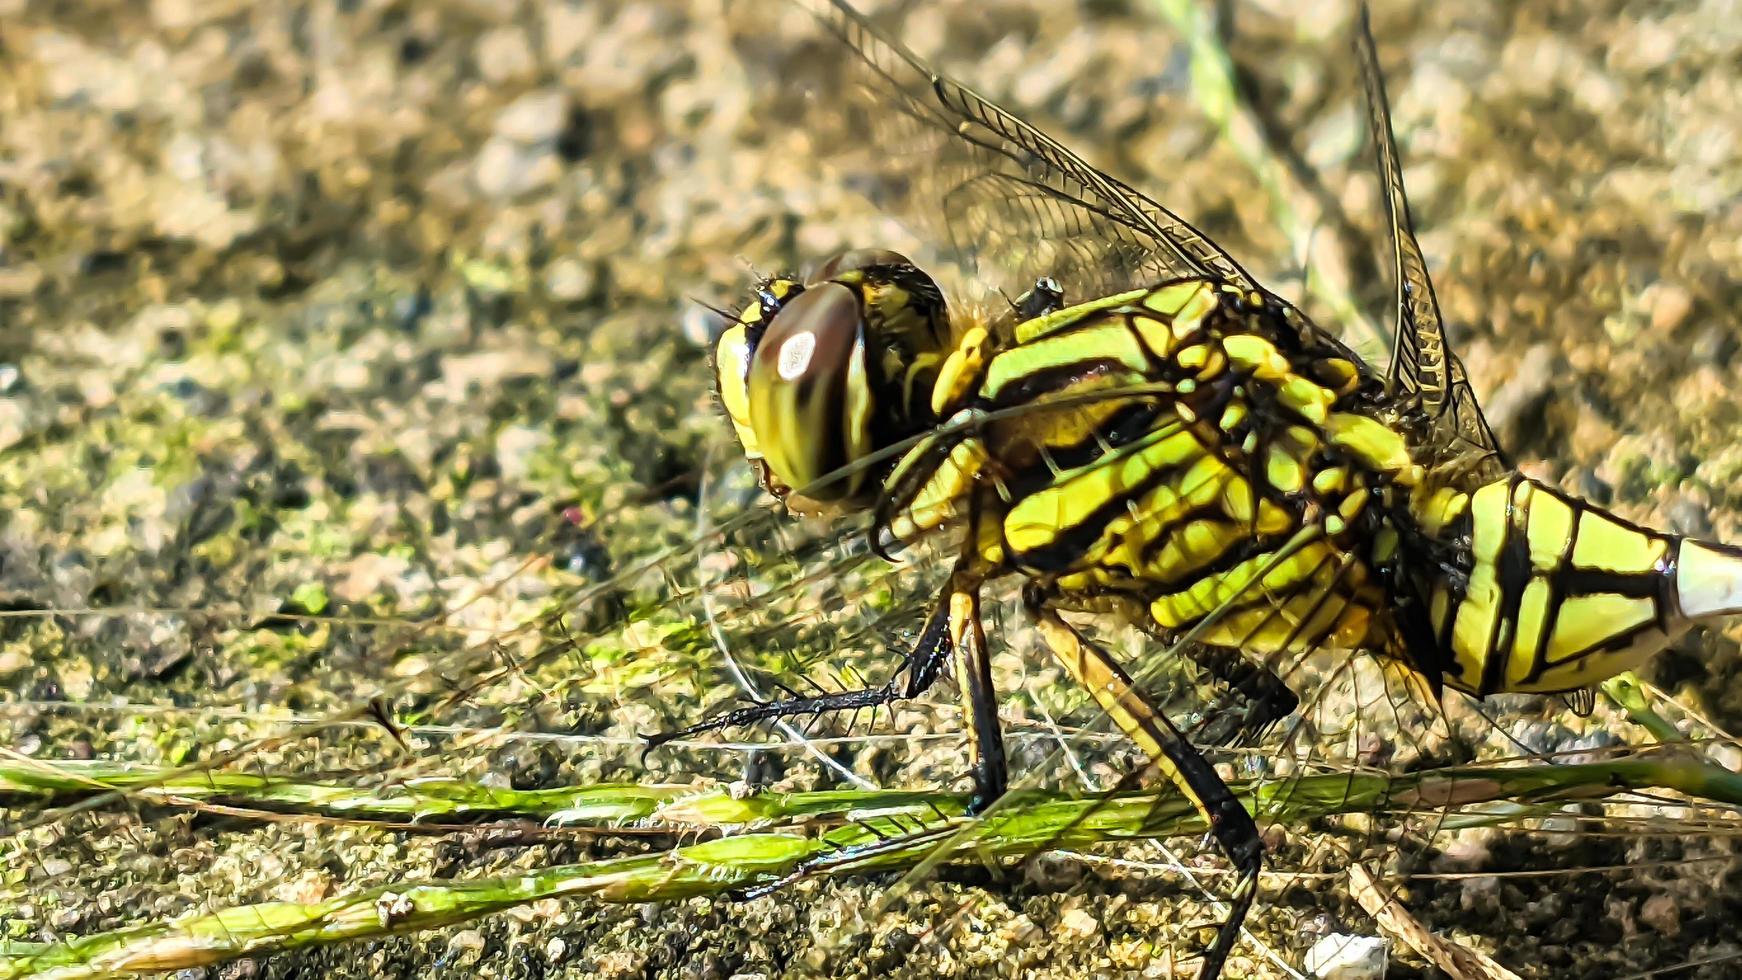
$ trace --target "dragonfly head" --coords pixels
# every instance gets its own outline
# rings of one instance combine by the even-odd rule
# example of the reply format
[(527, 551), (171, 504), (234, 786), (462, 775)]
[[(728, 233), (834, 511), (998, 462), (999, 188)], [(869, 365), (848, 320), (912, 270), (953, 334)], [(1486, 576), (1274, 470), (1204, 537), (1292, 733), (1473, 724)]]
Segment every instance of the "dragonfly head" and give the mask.
[(715, 373), (721, 397), (748, 458), (756, 468), (763, 487), (798, 510), (841, 510), (867, 506), (875, 499), (881, 468), (867, 463), (875, 454), (931, 425), (930, 389), (950, 343), (949, 321), (942, 295), (934, 281), (898, 252), (865, 249), (847, 251), (826, 259), (802, 276), (775, 276), (758, 282), (754, 296), (715, 345)]

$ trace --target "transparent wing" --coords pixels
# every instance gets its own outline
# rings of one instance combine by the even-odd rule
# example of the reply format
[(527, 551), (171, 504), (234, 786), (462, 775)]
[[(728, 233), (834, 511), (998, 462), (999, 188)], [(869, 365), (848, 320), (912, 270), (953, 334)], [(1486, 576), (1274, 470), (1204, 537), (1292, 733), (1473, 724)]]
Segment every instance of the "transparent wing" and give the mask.
[(1396, 330), (1388, 379), (1394, 391), (1418, 395), (1423, 408), (1450, 439), (1473, 449), (1484, 458), (1476, 464), (1483, 478), (1492, 478), (1509, 465), (1498, 445), (1470, 387), (1463, 365), (1447, 342), (1438, 303), (1421, 249), (1414, 233), (1384, 86), (1371, 33), (1366, 4), (1362, 4), (1353, 38), (1386, 209), (1396, 283)]
[(1044, 275), (1063, 284), (1067, 300), (1091, 297), (1171, 277), (1216, 276), (1255, 289), (1258, 285), (1225, 251), (1176, 214), (1092, 166), (1061, 143), (966, 86), (941, 75), (845, 4), (823, 0), (798, 0), (849, 52), (845, 54), (831, 40), (827, 62), (837, 73), (822, 80), (804, 125), (820, 127), (815, 139), (858, 186), (886, 211), (913, 223), (984, 284), (1015, 297)]

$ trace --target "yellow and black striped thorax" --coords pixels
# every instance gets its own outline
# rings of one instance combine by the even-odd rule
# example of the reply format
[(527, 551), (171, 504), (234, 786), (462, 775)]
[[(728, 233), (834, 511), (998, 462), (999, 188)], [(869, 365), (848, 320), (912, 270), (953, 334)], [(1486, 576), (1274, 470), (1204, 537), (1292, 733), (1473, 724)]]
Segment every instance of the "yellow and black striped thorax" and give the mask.
[(1393, 500), (1405, 499), (1422, 476), (1379, 381), (1343, 345), (1299, 324), (1292, 310), (1265, 294), (1200, 277), (1110, 296), (1024, 321), (1002, 339), (983, 327), (965, 331), (938, 375), (932, 409), (947, 425), (901, 461), (889, 478), (882, 516), (899, 538), (972, 515), (981, 554), (993, 566), (1045, 579), (1064, 592), (1117, 593), (1144, 601), (1159, 627), (1181, 631), (1218, 612), (1198, 635), (1204, 642), (1262, 650), (1320, 645), (1362, 646), (1385, 603), (1385, 566), (1395, 558), (1389, 524)]

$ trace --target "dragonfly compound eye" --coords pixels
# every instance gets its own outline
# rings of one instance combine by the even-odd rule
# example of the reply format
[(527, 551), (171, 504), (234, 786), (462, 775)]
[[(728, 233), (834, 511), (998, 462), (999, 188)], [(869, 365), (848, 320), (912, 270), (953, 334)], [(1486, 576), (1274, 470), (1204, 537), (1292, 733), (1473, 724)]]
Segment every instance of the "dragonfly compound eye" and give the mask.
[(804, 277), (807, 285), (833, 280), (847, 272), (863, 270), (875, 266), (912, 266), (911, 260), (900, 253), (886, 249), (851, 249), (836, 254), (822, 261)]
[[(936, 282), (899, 253), (882, 249), (857, 249), (835, 254), (799, 278), (783, 276), (763, 280), (737, 320), (717, 341), (714, 360), (719, 393), (745, 451), (764, 488), (798, 510), (864, 506), (874, 501), (881, 474), (865, 468), (835, 473), (933, 424), (932, 387), (954, 338), (945, 304)], [(798, 497), (789, 494), (820, 479), (821, 483)]]
[[(858, 292), (839, 283), (824, 281), (790, 300), (774, 315), (749, 358), (746, 382), (749, 423), (773, 482), (798, 490), (873, 451), (872, 419), (875, 396), (867, 374), (865, 342), (865, 315)], [(840, 502), (853, 498), (866, 486), (867, 476), (861, 471), (809, 487), (804, 496), (820, 502)]]

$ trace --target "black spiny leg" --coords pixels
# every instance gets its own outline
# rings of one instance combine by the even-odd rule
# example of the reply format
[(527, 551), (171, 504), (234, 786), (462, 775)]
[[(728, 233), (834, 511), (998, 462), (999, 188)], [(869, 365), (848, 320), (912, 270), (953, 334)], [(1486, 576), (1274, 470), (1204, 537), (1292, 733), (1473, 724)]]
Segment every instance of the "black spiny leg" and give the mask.
[(974, 758), (974, 791), (966, 811), (971, 815), (980, 813), (1006, 791), (1008, 784), (1007, 763), (997, 711), (997, 694), (992, 682), (987, 645), (982, 622), (978, 578), (960, 571), (951, 577), (949, 591), (944, 601), (949, 610), (950, 638), (956, 652), (956, 665), (964, 721), (967, 726)]
[(1109, 654), (1060, 617), (1049, 597), (1035, 590), (1024, 598), (1051, 652), (1078, 680), (1122, 729), (1150, 758), (1154, 767), (1172, 783), (1201, 814), (1218, 846), (1233, 865), (1239, 877), (1231, 895), (1229, 912), (1204, 956), (1198, 975), (1201, 980), (1218, 978), (1253, 901), (1264, 850), (1254, 821), (1210, 764), (1165, 715), (1151, 707)]
[(952, 575), (946, 593), (932, 610), (920, 638), (890, 681), (883, 686), (761, 703), (729, 711), (713, 719), (678, 730), (646, 736), (648, 751), (671, 741), (701, 733), (800, 715), (815, 715), (880, 706), (918, 696), (935, 682), (946, 656), (954, 650), (963, 711), (974, 756), (974, 790), (966, 811), (971, 815), (980, 812), (1004, 793), (1008, 785), (1007, 766), (980, 607), (980, 576), (961, 567)]
[(915, 697), (927, 690), (934, 683), (951, 648), (951, 600), (946, 596), (930, 613), (919, 639), (888, 682), (880, 687), (843, 691), (812, 697), (800, 697), (760, 703), (726, 712), (710, 720), (678, 730), (645, 736), (648, 751), (672, 741), (705, 732), (753, 724), (779, 718), (872, 708)]

